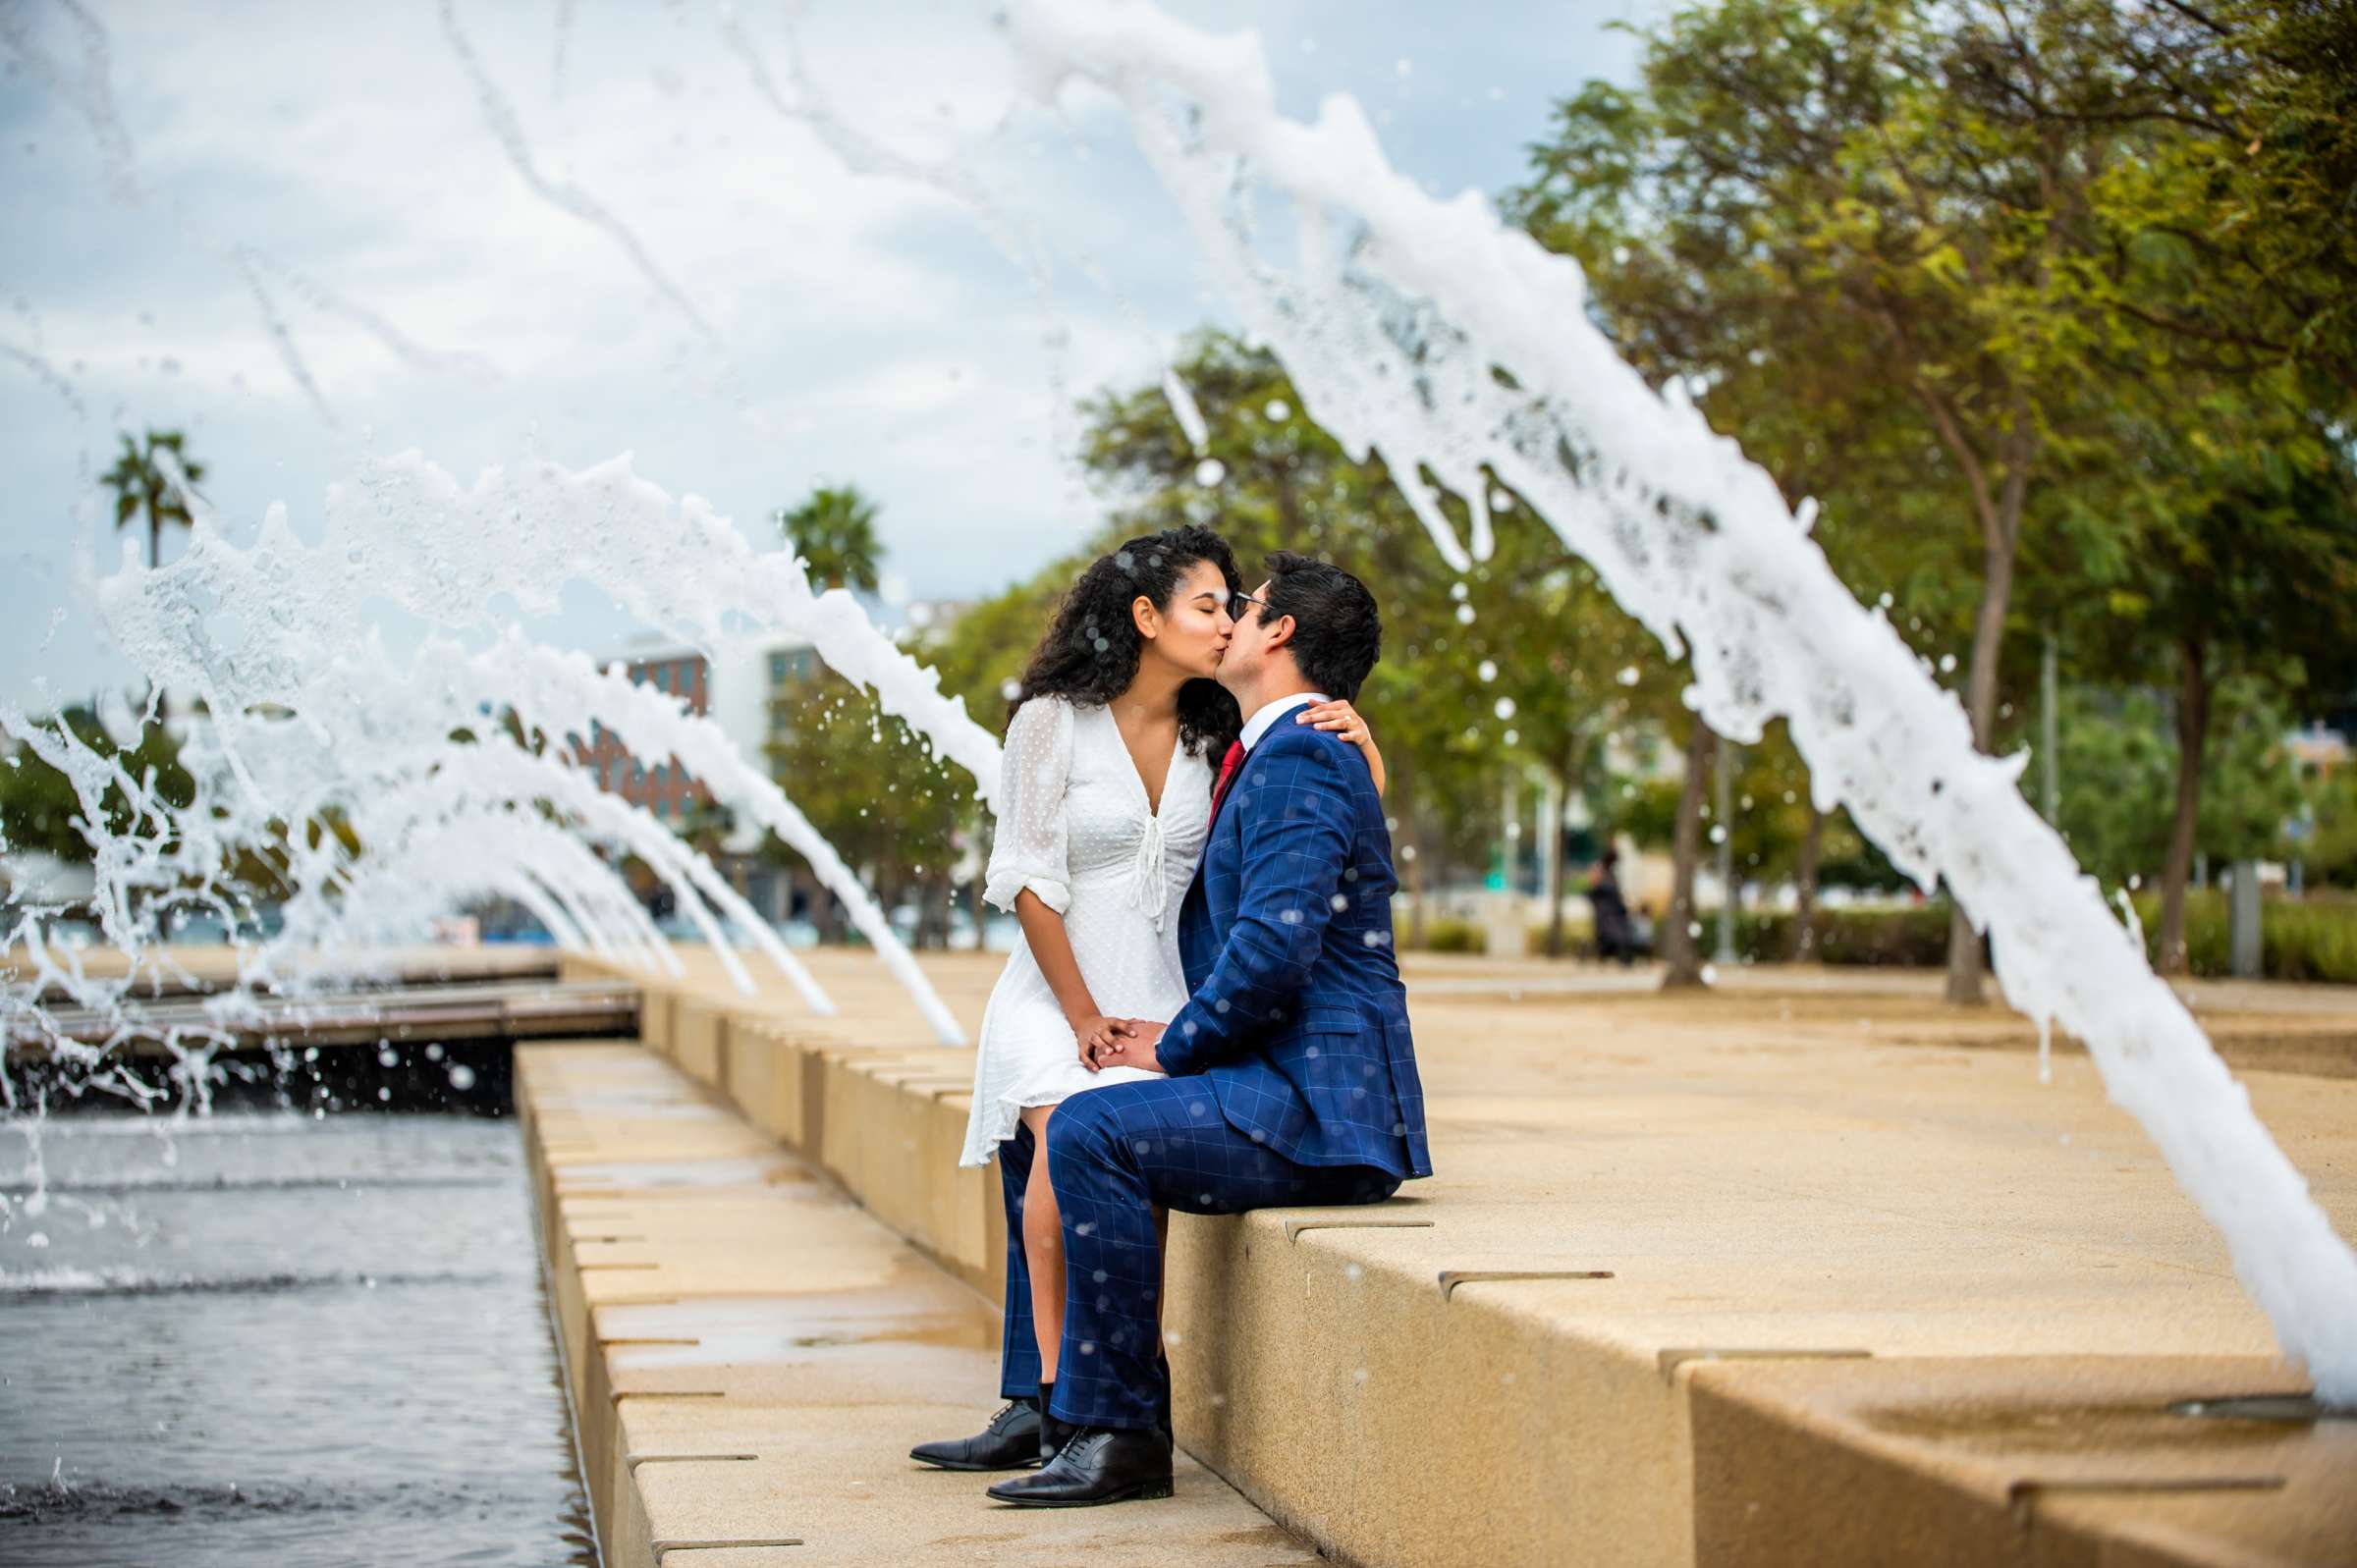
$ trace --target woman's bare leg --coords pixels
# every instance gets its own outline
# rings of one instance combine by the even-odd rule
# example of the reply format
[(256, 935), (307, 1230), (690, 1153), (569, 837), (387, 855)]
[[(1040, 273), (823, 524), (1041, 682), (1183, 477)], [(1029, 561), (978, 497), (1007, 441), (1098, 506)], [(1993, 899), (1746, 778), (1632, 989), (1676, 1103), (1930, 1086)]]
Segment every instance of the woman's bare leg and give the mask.
[(1023, 1240), (1029, 1271), (1034, 1330), (1039, 1349), (1042, 1382), (1055, 1381), (1066, 1308), (1066, 1259), (1059, 1207), (1049, 1178), (1047, 1129), (1054, 1106), (1024, 1108), (1020, 1117), (1033, 1134), (1034, 1154), (1024, 1197)]

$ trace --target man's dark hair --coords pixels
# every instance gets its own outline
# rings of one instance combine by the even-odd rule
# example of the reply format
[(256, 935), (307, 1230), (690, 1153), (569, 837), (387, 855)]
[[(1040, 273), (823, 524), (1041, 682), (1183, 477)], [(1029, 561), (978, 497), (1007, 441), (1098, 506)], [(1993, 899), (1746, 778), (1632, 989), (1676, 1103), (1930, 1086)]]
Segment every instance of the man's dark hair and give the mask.
[(1329, 563), (1293, 552), (1278, 551), (1266, 557), (1269, 584), (1263, 622), (1290, 615), (1296, 624), (1288, 646), (1303, 676), (1314, 689), (1330, 698), (1353, 701), (1380, 655), (1381, 627), (1377, 601), (1360, 579)]

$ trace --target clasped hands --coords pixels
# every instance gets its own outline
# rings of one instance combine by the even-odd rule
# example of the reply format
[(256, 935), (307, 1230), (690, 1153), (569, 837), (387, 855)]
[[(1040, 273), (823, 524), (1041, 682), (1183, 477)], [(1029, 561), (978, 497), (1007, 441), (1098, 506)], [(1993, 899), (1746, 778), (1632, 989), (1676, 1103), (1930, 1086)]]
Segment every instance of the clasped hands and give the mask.
[(1167, 1024), (1148, 1020), (1095, 1016), (1072, 1020), (1080, 1062), (1092, 1072), (1118, 1066), (1134, 1067), (1158, 1073), (1165, 1072), (1155, 1050)]

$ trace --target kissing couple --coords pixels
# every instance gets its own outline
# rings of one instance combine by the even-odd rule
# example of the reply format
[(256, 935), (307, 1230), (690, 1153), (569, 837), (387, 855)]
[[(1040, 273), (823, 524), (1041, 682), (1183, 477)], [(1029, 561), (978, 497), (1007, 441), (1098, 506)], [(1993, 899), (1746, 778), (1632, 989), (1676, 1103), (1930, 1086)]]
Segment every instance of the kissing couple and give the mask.
[(978, 1436), (920, 1444), (910, 1457), (949, 1471), (1028, 1471), (988, 1487), (991, 1498), (1024, 1506), (1080, 1506), (1172, 1494), (1171, 1385), (1160, 1319), (1168, 1211), (1225, 1216), (1267, 1207), (1375, 1204), (1433, 1168), (1390, 914), (1397, 883), (1383, 807), (1383, 761), (1352, 701), (1379, 657), (1379, 608), (1363, 582), (1328, 563), (1284, 551), (1268, 557), (1266, 579), (1247, 594), (1227, 541), (1191, 525), (1134, 539), (1090, 564), (1068, 593), (1010, 702), (1000, 822), (986, 876), (986, 901), (1014, 914), (1022, 930), (982, 1021), (963, 1165), (1000, 1161), (1008, 1241), (1000, 1411)]

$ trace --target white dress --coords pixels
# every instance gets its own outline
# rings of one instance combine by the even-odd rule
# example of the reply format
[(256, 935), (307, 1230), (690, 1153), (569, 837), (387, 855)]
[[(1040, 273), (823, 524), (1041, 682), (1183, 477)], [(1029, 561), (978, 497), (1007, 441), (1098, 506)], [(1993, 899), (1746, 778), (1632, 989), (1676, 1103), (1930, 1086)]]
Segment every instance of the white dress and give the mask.
[[(1188, 998), (1178, 945), (1178, 911), (1207, 840), (1212, 767), (1205, 759), (1177, 746), (1156, 814), (1110, 709), (1042, 696), (1023, 703), (1010, 726), (1004, 755), (1005, 805), (987, 871), (984, 896), (991, 905), (1009, 911), (1026, 888), (1062, 917), (1088, 991), (1104, 1015), (1168, 1021)], [(1019, 939), (987, 1005), (977, 1049), (972, 1104), (961, 1164), (985, 1164), (1017, 1126), (1021, 1108), (1055, 1104), (1092, 1088), (1153, 1077), (1143, 1069), (1119, 1067), (1091, 1073), (1079, 1060), (1077, 1041), (1025, 940)]]

